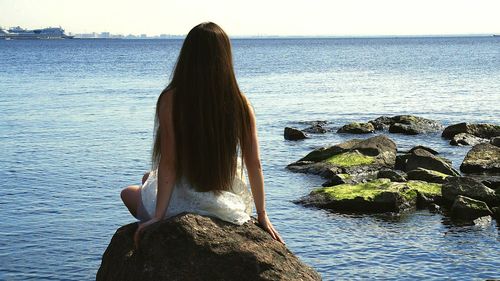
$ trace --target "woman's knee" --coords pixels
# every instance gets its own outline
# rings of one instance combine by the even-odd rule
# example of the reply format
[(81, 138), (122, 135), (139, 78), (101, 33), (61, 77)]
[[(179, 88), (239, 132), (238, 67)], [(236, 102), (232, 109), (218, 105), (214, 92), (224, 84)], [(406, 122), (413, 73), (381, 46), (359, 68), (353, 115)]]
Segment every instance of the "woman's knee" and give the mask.
[(137, 186), (129, 186), (121, 190), (121, 193), (120, 194), (121, 198), (125, 205), (129, 206), (131, 205), (135, 205), (135, 203), (137, 200), (140, 190), (141, 189)]

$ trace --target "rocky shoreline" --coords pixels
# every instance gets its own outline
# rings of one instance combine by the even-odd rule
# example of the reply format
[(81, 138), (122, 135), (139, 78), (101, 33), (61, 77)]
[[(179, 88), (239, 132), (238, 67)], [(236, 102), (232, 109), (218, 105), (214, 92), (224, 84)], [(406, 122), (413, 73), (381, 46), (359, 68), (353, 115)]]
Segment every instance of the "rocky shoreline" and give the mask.
[[(307, 195), (294, 201), (295, 203), (338, 212), (381, 213), (399, 213), (424, 208), (450, 216), (452, 220), (461, 223), (473, 223), (478, 219), (485, 221), (482, 217), (491, 216), (500, 221), (500, 126), (492, 124), (477, 124), (459, 123), (444, 128), (440, 122), (412, 115), (400, 115), (391, 117), (383, 116), (367, 122), (349, 123), (338, 129), (336, 133), (365, 134), (376, 135), (365, 139), (354, 138), (335, 145), (317, 148), (287, 167), (290, 171), (321, 176), (326, 180), (322, 187), (315, 188)], [(426, 146), (417, 145), (405, 152), (398, 151), (396, 142), (382, 132), (411, 135), (431, 133), (442, 131), (441, 138), (451, 140), (449, 145), (472, 146), (460, 167), (460, 171), (454, 169), (450, 160), (440, 156), (439, 152)], [(324, 131), (331, 131), (326, 121), (318, 125), (323, 127)], [(288, 128), (295, 130), (301, 132), (298, 128)]]

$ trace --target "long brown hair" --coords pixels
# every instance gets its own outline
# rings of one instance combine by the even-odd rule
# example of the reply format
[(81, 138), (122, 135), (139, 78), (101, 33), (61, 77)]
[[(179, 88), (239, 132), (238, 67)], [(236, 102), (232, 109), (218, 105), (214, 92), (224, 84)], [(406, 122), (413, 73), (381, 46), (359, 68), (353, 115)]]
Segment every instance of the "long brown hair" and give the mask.
[(229, 190), (235, 175), (237, 163), (237, 151), (239, 143), (243, 155), (248, 145), (250, 130), (250, 112), (249, 105), (239, 89), (234, 72), (232, 58), (230, 41), (224, 30), (214, 23), (209, 22), (196, 25), (188, 34), (183, 43), (170, 83), (161, 94), (157, 102), (155, 122), (155, 140), (152, 153), (152, 167), (156, 169), (162, 156), (160, 149), (160, 132), (159, 115), (160, 101), (163, 95), (170, 91), (173, 95), (172, 113), (175, 138), (175, 163), (177, 178), (185, 178), (199, 191), (214, 191)]

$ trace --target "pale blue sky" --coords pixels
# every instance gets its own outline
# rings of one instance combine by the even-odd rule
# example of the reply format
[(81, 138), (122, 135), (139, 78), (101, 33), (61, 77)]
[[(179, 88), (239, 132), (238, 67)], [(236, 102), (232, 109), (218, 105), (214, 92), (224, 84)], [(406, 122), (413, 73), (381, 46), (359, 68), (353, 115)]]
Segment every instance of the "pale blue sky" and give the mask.
[(469, 34), (500, 34), (500, 0), (315, 0), (254, 0), (250, 1), (226, 0), (199, 1), (177, 0), (145, 0), (141, 1), (123, 0), (0, 0), (0, 27), (20, 26), (28, 28), (38, 28), (52, 26), (61, 26), (71, 33), (108, 31), (112, 33), (157, 35), (162, 33), (171, 34), (186, 34), (191, 27), (203, 21), (213, 21), (219, 24), (231, 35), (400, 35)]

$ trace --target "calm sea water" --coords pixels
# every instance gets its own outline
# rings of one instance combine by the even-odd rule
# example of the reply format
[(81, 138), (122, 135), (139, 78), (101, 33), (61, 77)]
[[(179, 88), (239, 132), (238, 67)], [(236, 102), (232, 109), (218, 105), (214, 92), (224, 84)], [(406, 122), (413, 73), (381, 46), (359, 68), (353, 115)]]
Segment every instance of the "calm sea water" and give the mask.
[[(299, 142), (284, 141), (282, 135), (284, 126), (302, 126), (301, 121), (328, 120), (334, 128), (351, 121), (366, 121), (384, 114), (413, 114), (442, 121), (445, 125), (461, 121), (498, 123), (500, 119), (500, 38), (479, 38), (325, 39), (233, 40), (235, 66), (240, 86), (254, 105), (257, 116), (270, 217), (291, 250), (321, 273), (325, 280), (376, 279), (475, 279), (500, 278), (500, 242), (498, 226), (474, 227), (453, 226), (443, 216), (420, 211), (397, 218), (369, 215), (344, 215), (298, 206), (291, 202), (322, 183), (318, 177), (288, 172), (284, 167), (316, 147), (349, 139), (353, 136), (330, 133)], [(103, 253), (117, 227), (134, 221), (120, 201), (119, 192), (125, 186), (139, 183), (143, 172), (148, 171), (155, 102), (159, 93), (167, 83), (182, 42), (178, 40), (68, 40), (64, 41), (0, 41), (0, 204), (2, 215), (0, 222), (0, 280), (94, 280)], [(402, 150), (420, 143), (435, 148), (459, 166), (469, 148), (449, 146), (437, 133), (418, 136), (390, 135)]]

